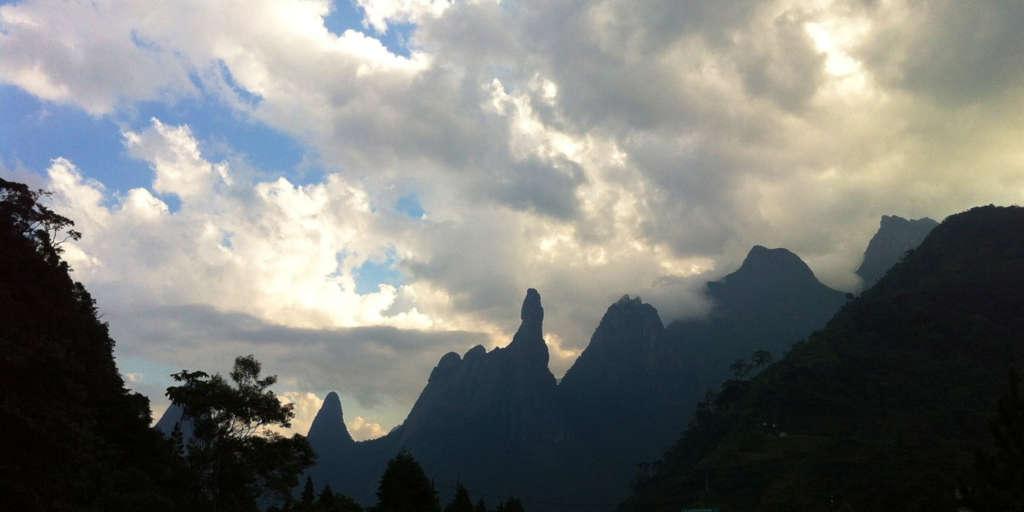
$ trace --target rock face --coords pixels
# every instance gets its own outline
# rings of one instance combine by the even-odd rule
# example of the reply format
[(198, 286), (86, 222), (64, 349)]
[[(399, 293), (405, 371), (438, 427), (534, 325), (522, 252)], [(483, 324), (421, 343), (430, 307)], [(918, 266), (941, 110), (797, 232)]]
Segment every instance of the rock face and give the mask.
[(881, 218), (879, 229), (870, 241), (865, 251), (862, 263), (855, 273), (862, 278), (862, 289), (867, 289), (874, 285), (890, 268), (901, 260), (906, 252), (915, 248), (919, 245), (938, 223), (928, 217), (915, 220), (908, 220), (898, 216), (890, 216), (886, 215)]

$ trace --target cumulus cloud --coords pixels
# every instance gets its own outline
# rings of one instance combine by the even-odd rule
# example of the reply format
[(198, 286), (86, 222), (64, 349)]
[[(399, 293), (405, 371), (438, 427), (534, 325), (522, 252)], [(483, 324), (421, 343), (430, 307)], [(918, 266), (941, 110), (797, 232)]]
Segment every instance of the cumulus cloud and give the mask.
[(356, 416), (347, 426), (351, 435), (355, 440), (360, 441), (368, 440), (378, 438), (387, 434), (380, 424), (372, 422), (361, 416)]
[(287, 391), (278, 394), (278, 400), (283, 404), (291, 404), (294, 415), (289, 429), (278, 428), (278, 431), (285, 435), (298, 434), (305, 436), (308, 432), (311, 425), (316, 415), (323, 403), (323, 399), (312, 393), (306, 392)]
[[(702, 312), (701, 283), (731, 270), (752, 244), (790, 248), (830, 284), (852, 290), (857, 261), (881, 214), (941, 217), (977, 204), (1020, 202), (1024, 193), (1022, 50), (1015, 37), (1024, 7), (1011, 2), (987, 3), (830, 0), (811, 2), (600, 1), (474, 2), (360, 0), (369, 34), (385, 33), (390, 23), (413, 23), (409, 57), (392, 54), (374, 37), (354, 30), (332, 35), (322, 23), (332, 6), (325, 0), (157, 3), (127, 0), (54, 4), (29, 0), (0, 8), (0, 78), (44, 99), (75, 105), (97, 115), (115, 115), (129, 105), (203, 94), (298, 140), (334, 173), (301, 185), (286, 177), (250, 179), (228, 162), (211, 162), (188, 127), (153, 120), (148, 128), (124, 132), (127, 152), (149, 164), (155, 180), (146, 188), (110, 190), (58, 154), (47, 172), (62, 212), (78, 221), (86, 237), (65, 254), (111, 316), (143, 307), (160, 312), (161, 322), (217, 322), (301, 330), (303, 337), (382, 325), (377, 344), (342, 336), (355, 352), (319, 352), (312, 340), (302, 350), (267, 344), (283, 378), (304, 379), (306, 365), (342, 365), (342, 355), (377, 361), (415, 360), (416, 378), (401, 379), (382, 363), (367, 363), (382, 374), (350, 368), (344, 389), (368, 403), (387, 395), (407, 407), (439, 354), (467, 349), (478, 337), (490, 345), (506, 343), (518, 322), (518, 304), (526, 287), (538, 287), (543, 296), (553, 373), (560, 375), (587, 341), (606, 306), (625, 293), (640, 294), (670, 319)], [(187, 338), (158, 349), (159, 332), (124, 313), (119, 349), (171, 361), (179, 349), (195, 355), (251, 346), (239, 336), (194, 347)], [(357, 294), (355, 272), (365, 261), (390, 262), (402, 282)], [(393, 205), (413, 194), (426, 212), (420, 219), (403, 215)], [(319, 392), (336, 387), (326, 369), (301, 389)], [(390, 343), (391, 335), (411, 335), (416, 347)], [(163, 199), (180, 197), (180, 208), (172, 212)]]

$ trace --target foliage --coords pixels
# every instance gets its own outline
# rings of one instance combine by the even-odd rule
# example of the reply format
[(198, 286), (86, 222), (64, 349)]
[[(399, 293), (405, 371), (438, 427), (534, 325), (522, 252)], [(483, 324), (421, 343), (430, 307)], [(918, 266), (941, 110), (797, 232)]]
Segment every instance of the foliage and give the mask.
[(289, 427), (293, 413), (291, 404), (282, 405), (268, 387), (276, 383), (276, 376), (260, 377), (261, 365), (253, 356), (237, 357), (228, 383), (220, 374), (211, 375), (201, 371), (182, 371), (171, 376), (181, 384), (167, 389), (167, 396), (184, 410), (184, 415), (193, 422), (193, 434), (183, 450), (193, 490), (189, 497), (193, 507), (220, 510), (257, 510), (259, 501), (267, 492), (283, 499), (298, 482), (298, 477), (314, 460), (313, 452), (305, 438), (298, 434), (286, 438), (272, 431), (271, 427)]
[(5, 234), (31, 241), (36, 245), (36, 251), (52, 264), (58, 264), (57, 260), (63, 243), (69, 240), (78, 241), (82, 234), (72, 228), (75, 222), (52, 211), (40, 201), (45, 198), (52, 194), (44, 190), (32, 190), (23, 184), (0, 179), (0, 217), (4, 222)]
[(376, 512), (440, 512), (440, 506), (436, 490), (415, 458), (407, 451), (402, 451), (389, 461), (386, 469), (381, 477), (377, 492), (378, 502), (376, 506)]
[(473, 512), (474, 508), (471, 498), (466, 488), (459, 483), (456, 487), (456, 491), (451, 503), (450, 503), (445, 507), (444, 512)]

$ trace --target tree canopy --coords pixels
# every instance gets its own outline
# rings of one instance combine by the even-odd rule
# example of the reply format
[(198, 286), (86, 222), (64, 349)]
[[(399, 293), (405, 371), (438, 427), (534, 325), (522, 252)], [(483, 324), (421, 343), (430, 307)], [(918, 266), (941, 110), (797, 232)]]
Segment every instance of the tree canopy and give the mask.
[(193, 435), (185, 444), (183, 451), (193, 486), (191, 497), (194, 506), (219, 510), (257, 510), (259, 501), (267, 493), (284, 500), (298, 483), (299, 475), (315, 461), (313, 451), (304, 437), (297, 434), (288, 439), (273, 431), (271, 427), (289, 427), (294, 414), (291, 404), (281, 404), (269, 387), (276, 382), (276, 376), (260, 377), (261, 366), (253, 355), (236, 358), (229, 382), (219, 374), (184, 370), (171, 376), (181, 384), (167, 389), (167, 396), (184, 410), (184, 416), (193, 422)]
[(415, 458), (407, 451), (402, 451), (389, 461), (386, 469), (381, 477), (377, 493), (378, 501), (376, 508), (377, 512), (441, 512), (437, 493), (433, 485)]

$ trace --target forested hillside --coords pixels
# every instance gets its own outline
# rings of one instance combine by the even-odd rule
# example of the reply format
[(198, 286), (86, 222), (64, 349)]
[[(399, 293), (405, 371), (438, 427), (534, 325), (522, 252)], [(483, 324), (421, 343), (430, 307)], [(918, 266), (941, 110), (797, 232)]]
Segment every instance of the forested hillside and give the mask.
[(679, 442), (663, 456), (654, 473), (640, 482), (622, 510), (677, 510), (682, 506), (720, 507), (724, 510), (884, 510), (898, 503), (901, 510), (955, 510), (957, 479), (974, 473), (974, 452), (991, 444), (987, 424), (1010, 365), (1021, 360), (1024, 323), (1024, 237), (1024, 209), (989, 206), (949, 217), (871, 289), (845, 306), (823, 330), (798, 343), (788, 355), (752, 380), (732, 380), (698, 406), (695, 418)]

